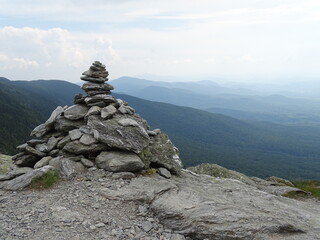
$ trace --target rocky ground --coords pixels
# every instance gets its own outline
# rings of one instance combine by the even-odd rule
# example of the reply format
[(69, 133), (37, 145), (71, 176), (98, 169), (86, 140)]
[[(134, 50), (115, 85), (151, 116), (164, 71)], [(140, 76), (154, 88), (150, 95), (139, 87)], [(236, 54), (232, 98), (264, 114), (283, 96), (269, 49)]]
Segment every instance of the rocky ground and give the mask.
[(183, 235), (173, 233), (172, 230), (163, 227), (149, 209), (148, 205), (141, 202), (133, 201), (109, 200), (100, 194), (100, 189), (105, 189), (116, 190), (129, 184), (130, 180), (116, 179), (112, 179), (111, 174), (102, 169), (98, 170), (91, 170), (73, 180), (67, 181), (62, 181), (51, 189), (47, 190), (35, 190), (29, 189), (22, 191), (13, 192), (9, 191), (0, 191), (0, 240), (27, 239), (46, 239), (50, 240), (57, 239), (120, 239), (153, 240), (157, 239), (170, 240), (175, 240), (186, 239)]

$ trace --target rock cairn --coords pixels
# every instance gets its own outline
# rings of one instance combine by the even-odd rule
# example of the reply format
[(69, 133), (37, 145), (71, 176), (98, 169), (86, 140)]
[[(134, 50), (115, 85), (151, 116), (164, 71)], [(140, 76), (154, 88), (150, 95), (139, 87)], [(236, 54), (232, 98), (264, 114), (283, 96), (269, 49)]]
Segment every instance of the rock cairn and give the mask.
[(140, 117), (128, 103), (111, 95), (112, 86), (107, 83), (108, 72), (102, 63), (95, 61), (88, 70), (83, 73), (81, 79), (86, 82), (81, 86), (87, 95), (77, 94), (74, 98), (75, 105), (68, 107), (57, 107), (46, 122), (37, 126), (30, 134), (36, 137), (17, 147), (19, 153), (12, 158), (16, 167), (6, 175), (0, 175), (0, 188), (11, 190), (21, 189), (28, 185), (35, 176), (39, 176), (52, 169), (57, 169), (63, 178), (68, 179), (87, 168), (97, 167), (112, 172), (130, 172), (136, 174), (151, 168), (157, 168), (161, 175), (168, 178), (173, 174), (179, 174), (181, 167), (181, 162), (178, 156), (178, 151), (167, 136), (158, 129), (150, 130), (146, 121)]

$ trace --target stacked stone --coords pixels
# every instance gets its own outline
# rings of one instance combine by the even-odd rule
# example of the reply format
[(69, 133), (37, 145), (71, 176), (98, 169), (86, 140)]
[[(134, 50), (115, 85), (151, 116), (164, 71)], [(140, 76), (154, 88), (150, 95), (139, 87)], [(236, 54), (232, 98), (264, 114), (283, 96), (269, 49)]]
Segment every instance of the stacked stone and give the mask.
[[(57, 107), (46, 122), (36, 127), (30, 134), (39, 139), (33, 139), (17, 147), (20, 152), (12, 158), (17, 169), (3, 176), (0, 175), (0, 181), (7, 181), (0, 184), (0, 188), (17, 190), (22, 184), (29, 182), (19, 179), (21, 174), (30, 180), (30, 177), (37, 176), (53, 168), (57, 169), (63, 178), (69, 178), (78, 172), (91, 167), (97, 167), (112, 172), (139, 172), (154, 166), (159, 167), (159, 173), (166, 177), (170, 176), (170, 172), (175, 174), (180, 172), (181, 162), (178, 156), (178, 152), (167, 136), (159, 130), (150, 131), (147, 122), (134, 112), (136, 111), (124, 101), (115, 98), (110, 95), (113, 88), (110, 84), (106, 83), (108, 74), (104, 65), (96, 60), (89, 69), (83, 73), (82, 80), (86, 81), (81, 88), (86, 92), (86, 96), (79, 94), (75, 96), (75, 105), (68, 107)], [(18, 182), (18, 186), (14, 183)]]

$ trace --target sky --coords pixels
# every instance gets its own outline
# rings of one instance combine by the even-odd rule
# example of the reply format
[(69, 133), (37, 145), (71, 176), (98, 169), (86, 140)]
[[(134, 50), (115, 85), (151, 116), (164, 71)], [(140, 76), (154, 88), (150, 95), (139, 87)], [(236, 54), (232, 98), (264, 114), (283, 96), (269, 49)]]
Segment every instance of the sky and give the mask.
[(88, 69), (92, 62), (98, 60), (107, 65), (111, 80), (123, 76), (131, 76), (157, 80), (205, 80), (228, 79), (236, 82), (249, 81), (269, 81), (285, 79), (320, 79), (320, 0), (314, 0), (132, 0), (54, 0), (0, 0), (0, 76), (15, 80), (56, 79), (78, 82), (82, 72)]

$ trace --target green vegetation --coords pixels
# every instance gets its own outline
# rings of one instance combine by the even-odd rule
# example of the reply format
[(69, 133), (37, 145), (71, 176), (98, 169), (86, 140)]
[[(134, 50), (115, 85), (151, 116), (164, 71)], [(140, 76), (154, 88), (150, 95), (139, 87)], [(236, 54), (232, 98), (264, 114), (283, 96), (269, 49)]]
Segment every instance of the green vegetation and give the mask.
[(157, 173), (157, 169), (153, 168), (149, 168), (151, 169), (147, 169), (143, 175), (145, 176), (149, 176), (153, 175)]
[(50, 170), (47, 172), (42, 176), (34, 179), (30, 185), (29, 187), (32, 189), (38, 189), (36, 190), (46, 189), (52, 187), (52, 186), (60, 181), (60, 177), (58, 171), (56, 170)]
[[(263, 122), (246, 122), (219, 114), (215, 114), (187, 107), (181, 107), (164, 103), (153, 102), (125, 95), (112, 94), (116, 97), (128, 101), (142, 117), (146, 119), (152, 128), (160, 128), (163, 132), (167, 133), (174, 144), (179, 148), (181, 158), (185, 167), (193, 166), (203, 163), (215, 163), (227, 168), (243, 173), (249, 176), (256, 176), (262, 178), (276, 176), (287, 179), (320, 179), (319, 171), (320, 167), (320, 149), (317, 145), (320, 141), (320, 127), (314, 126), (286, 126)], [(58, 105), (70, 105), (75, 94), (82, 91), (79, 86), (62, 81), (49, 80), (29, 81), (10, 81), (0, 77), (0, 152), (7, 154), (12, 154), (16, 153), (15, 147), (30, 138), (29, 134), (33, 128), (47, 119), (52, 111)], [(149, 152), (143, 152), (143, 157), (147, 158)]]
[(31, 130), (36, 126), (47, 120), (53, 110), (59, 105), (68, 105), (72, 104), (72, 99), (75, 94), (82, 90), (77, 86), (68, 82), (51, 80), (45, 81), (10, 81), (4, 78), (0, 78), (0, 137), (0, 152), (11, 155), (16, 153), (15, 147), (29, 139)]
[(11, 166), (12, 166), (12, 161), (11, 156), (0, 154), (0, 174), (4, 174), (8, 172), (9, 171)]
[(215, 114), (187, 107), (180, 107), (169, 104), (147, 101), (126, 95), (112, 94), (115, 96), (129, 102), (142, 117), (146, 119), (152, 128), (160, 128), (163, 132), (167, 133), (172, 141), (180, 149), (180, 155), (185, 167), (195, 166), (204, 163), (215, 163), (222, 166), (245, 174), (249, 176), (256, 176), (262, 178), (266, 178), (272, 176), (277, 176), (286, 179), (320, 179), (320, 175), (318, 169), (320, 169), (320, 148), (317, 146), (320, 141), (320, 127), (285, 126), (269, 123), (246, 122), (219, 114)]
[(311, 196), (315, 197), (320, 199), (320, 181), (310, 180), (306, 180), (308, 181), (293, 181), (293, 183), (295, 186), (295, 187), (300, 189), (306, 192), (311, 193)]

